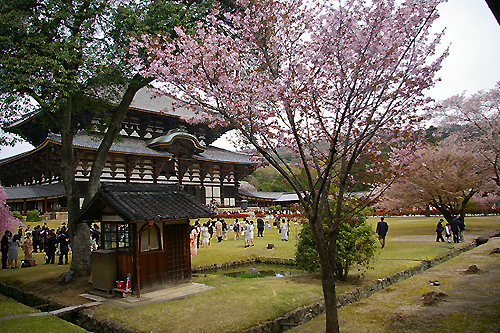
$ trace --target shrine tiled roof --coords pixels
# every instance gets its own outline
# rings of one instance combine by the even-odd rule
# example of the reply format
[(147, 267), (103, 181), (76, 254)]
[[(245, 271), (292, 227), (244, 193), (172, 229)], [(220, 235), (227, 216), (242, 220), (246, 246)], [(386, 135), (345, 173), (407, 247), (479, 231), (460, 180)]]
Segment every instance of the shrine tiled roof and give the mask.
[(176, 220), (190, 218), (207, 217), (215, 215), (213, 211), (200, 203), (194, 198), (188, 195), (182, 188), (177, 185), (127, 184), (103, 184), (86, 209), (84, 209), (77, 220), (81, 221), (85, 219), (87, 215), (102, 206), (102, 202), (112, 209), (122, 218), (126, 221)]
[(49, 197), (56, 197), (65, 196), (66, 194), (63, 183), (53, 183), (55, 184), (35, 185), (24, 186), (14, 187), (4, 187), (7, 194), (7, 198), (10, 200), (23, 199), (44, 198)]

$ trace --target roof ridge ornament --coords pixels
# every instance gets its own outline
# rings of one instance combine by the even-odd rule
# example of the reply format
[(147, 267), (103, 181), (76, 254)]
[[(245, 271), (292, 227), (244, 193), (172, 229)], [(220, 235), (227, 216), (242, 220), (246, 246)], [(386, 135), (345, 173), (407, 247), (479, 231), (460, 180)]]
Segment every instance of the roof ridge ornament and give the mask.
[(196, 153), (200, 153), (206, 150), (207, 148), (204, 141), (199, 139), (193, 134), (188, 132), (185, 126), (179, 126), (179, 127), (169, 130), (166, 134), (153, 139), (148, 142), (147, 145), (150, 149), (163, 150), (174, 153), (178, 152), (182, 150), (190, 154)]

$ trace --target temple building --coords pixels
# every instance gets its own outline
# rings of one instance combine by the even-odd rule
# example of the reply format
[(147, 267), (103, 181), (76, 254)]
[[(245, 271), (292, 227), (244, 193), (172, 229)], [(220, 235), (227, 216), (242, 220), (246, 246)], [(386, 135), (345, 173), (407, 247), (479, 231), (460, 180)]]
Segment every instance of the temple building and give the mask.
[[(230, 129), (219, 127), (212, 128), (205, 124), (189, 124), (181, 119), (195, 115), (191, 109), (176, 106), (174, 111), (173, 106), (177, 101), (168, 97), (151, 98), (146, 88), (137, 93), (121, 126), (120, 138), (116, 139), (109, 152), (101, 177), (101, 183), (181, 185), (185, 191), (203, 204), (217, 203), (222, 206), (239, 206), (240, 200), (238, 192), (239, 182), (246, 176), (253, 172), (256, 166), (248, 155), (214, 147), (212, 143)], [(7, 130), (20, 135), (35, 147), (33, 150), (14, 156), (0, 160), (0, 183), (7, 191), (7, 202), (11, 209), (19, 211), (25, 215), (28, 210), (36, 209), (43, 213), (48, 213), (63, 210), (68, 206), (60, 173), (60, 154), (61, 138), (57, 128), (45, 128), (38, 114), (34, 113), (10, 125)], [(75, 136), (73, 142), (75, 153), (75, 176), (81, 193), (84, 193), (93, 161), (100, 143), (98, 136), (87, 133), (85, 129), (94, 124), (102, 124), (104, 115), (94, 114), (90, 112), (81, 112), (78, 116), (82, 128)]]

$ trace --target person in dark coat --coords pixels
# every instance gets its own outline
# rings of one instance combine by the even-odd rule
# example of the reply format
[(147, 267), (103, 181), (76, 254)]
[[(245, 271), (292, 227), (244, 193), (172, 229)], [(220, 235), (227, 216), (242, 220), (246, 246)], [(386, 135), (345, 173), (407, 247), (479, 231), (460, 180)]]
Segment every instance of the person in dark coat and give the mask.
[(376, 232), (378, 236), (378, 238), (382, 248), (386, 247), (385, 246), (385, 241), (386, 235), (388, 231), (388, 224), (384, 221), (384, 217), (381, 217), (381, 220), (377, 223)]
[(259, 217), (257, 220), (257, 229), (258, 233), (257, 237), (263, 237), (264, 226), (264, 222), (262, 218)]
[(54, 264), (57, 240), (54, 229), (51, 229), (47, 235), (45, 239), (45, 243), (44, 243), (47, 259), (45, 263), (46, 264)]
[(1, 247), (2, 265), (2, 269), (8, 269), (7, 264), (9, 245), (9, 238), (12, 237), (12, 234), (10, 230), (6, 230), (4, 234), (1, 239)]
[(457, 217), (459, 224), (458, 223), (459, 231), (459, 240), (463, 242), (464, 241), (464, 237), (465, 225), (464, 220), (462, 216), (457, 216)]
[(453, 237), (453, 241), (454, 243), (458, 243), (460, 242), (459, 235), (459, 226), (460, 222), (458, 218), (459, 217), (455, 217), (450, 223), (452, 233)]
[(41, 241), (40, 236), (41, 229), (40, 225), (37, 225), (33, 230), (32, 234), (33, 248), (33, 252), (35, 253), (39, 252), (38, 251), (39, 248), (41, 253), (43, 250), (41, 245)]
[(62, 233), (58, 236), (57, 241), (58, 245), (59, 243), (59, 249), (60, 251), (59, 256), (59, 260), (58, 264), (61, 265), (63, 264), (63, 256), (65, 259), (65, 264), (68, 264), (69, 243), (69, 240), (65, 233)]
[(436, 231), (437, 235), (436, 242), (442, 241), (440, 242), (445, 242), (444, 238), (443, 237), (442, 233), (445, 229), (442, 224), (445, 221), (442, 219), (440, 219), (436, 227)]

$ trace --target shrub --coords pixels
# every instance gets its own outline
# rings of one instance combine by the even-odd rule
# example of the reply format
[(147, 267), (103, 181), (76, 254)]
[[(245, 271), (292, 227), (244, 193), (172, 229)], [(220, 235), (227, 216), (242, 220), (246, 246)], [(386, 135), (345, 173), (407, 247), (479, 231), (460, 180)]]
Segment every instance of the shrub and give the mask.
[(23, 219), (23, 215), (18, 211), (13, 211), (12, 213), (13, 217), (19, 220), (22, 220)]
[(26, 217), (26, 222), (36, 222), (41, 221), (40, 215), (40, 211), (36, 210), (31, 210), (27, 212)]
[[(341, 224), (337, 241), (337, 256), (335, 262), (335, 275), (340, 280), (346, 280), (350, 269), (355, 264), (367, 267), (374, 256), (375, 252), (376, 239), (372, 228), (366, 223), (366, 219), (363, 213), (359, 213)], [(316, 245), (312, 230), (309, 223), (304, 223), (300, 233), (296, 253), (296, 261), (299, 268), (312, 272), (316, 271), (320, 268), (319, 256), (316, 249)], [(328, 229), (326, 221), (322, 224), (326, 236)]]

